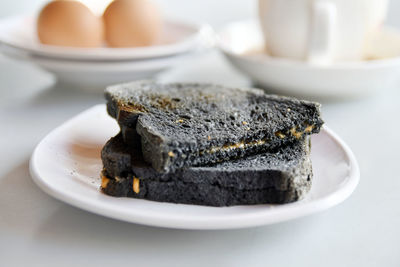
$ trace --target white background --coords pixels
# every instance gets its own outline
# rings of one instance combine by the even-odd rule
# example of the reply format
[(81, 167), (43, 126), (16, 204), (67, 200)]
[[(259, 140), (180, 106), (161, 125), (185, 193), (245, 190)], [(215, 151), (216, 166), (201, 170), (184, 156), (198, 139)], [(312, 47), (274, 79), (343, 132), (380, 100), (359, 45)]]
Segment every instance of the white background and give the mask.
[[(0, 57), (0, 266), (219, 266), (400, 266), (400, 176), (397, 168), (400, 163), (400, 142), (399, 138), (400, 122), (399, 88), (385, 88), (373, 97), (341, 102), (323, 101), (323, 115), (327, 124), (344, 138), (355, 153), (361, 167), (361, 183), (352, 197), (342, 204), (323, 213), (277, 225), (243, 230), (221, 231), (186, 231), (162, 229), (129, 224), (105, 218), (82, 211), (55, 200), (45, 194), (31, 181), (28, 170), (28, 160), (34, 147), (46, 133), (70, 117), (95, 104), (104, 102), (101, 94), (83, 93), (77, 89), (54, 84), (52, 76), (24, 63)], [(168, 15), (198, 21), (204, 21), (218, 27), (229, 21), (254, 16), (256, 2), (248, 0), (157, 0)], [(235, 70), (216, 52), (211, 52), (162, 76), (168, 80), (183, 80), (212, 81), (237, 85), (249, 85), (249, 80)], [(0, 17), (37, 10), (44, 1), (34, 0), (0, 0)], [(392, 0), (388, 23), (400, 27), (400, 0)]]

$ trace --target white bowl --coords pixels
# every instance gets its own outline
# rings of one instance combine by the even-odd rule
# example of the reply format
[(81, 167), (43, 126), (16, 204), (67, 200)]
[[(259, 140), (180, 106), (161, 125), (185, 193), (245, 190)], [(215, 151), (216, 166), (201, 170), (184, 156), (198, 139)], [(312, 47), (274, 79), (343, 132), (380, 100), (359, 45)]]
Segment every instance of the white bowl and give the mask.
[(94, 90), (104, 90), (105, 87), (112, 84), (153, 77), (158, 74), (179, 64), (185, 59), (191, 56), (193, 54), (188, 53), (170, 57), (136, 61), (104, 62), (80, 62), (65, 60), (54, 60), (41, 57), (31, 57), (30, 62), (55, 75), (60, 83), (72, 85), (78, 88)]
[(118, 60), (128, 60), (170, 56), (187, 52), (197, 47), (202, 40), (205, 32), (209, 32), (209, 27), (204, 25), (202, 26), (166, 20), (164, 26), (162, 37), (159, 43), (152, 46), (145, 47), (123, 48), (111, 48), (107, 47), (95, 48), (81, 48), (65, 47), (46, 45), (40, 43), (37, 37), (36, 28), (36, 19), (31, 16), (16, 16), (0, 20), (0, 44), (6, 47), (15, 49), (17, 53), (22, 53), (29, 56), (37, 56), (61, 59), (93, 61)]
[(384, 27), (369, 46), (369, 53), (371, 60), (352, 62), (340, 62), (324, 66), (313, 65), (302, 61), (272, 57), (263, 52), (264, 43), (259, 25), (254, 21), (243, 21), (230, 24), (219, 33), (218, 45), (228, 60), (238, 69), (249, 76), (259, 85), (273, 91), (286, 94), (319, 97), (353, 97), (367, 94), (393, 86), (397, 82), (400, 71), (400, 32), (392, 28)]
[(187, 57), (208, 47), (212, 40), (211, 36), (212, 32), (209, 26), (194, 26), (189, 24), (166, 21), (162, 43), (148, 47), (126, 48), (80, 48), (60, 47), (44, 45), (37, 40), (35, 26), (35, 20), (26, 16), (20, 16), (11, 18), (0, 20), (0, 51), (9, 57), (30, 62), (55, 75), (59, 82), (72, 85), (79, 88), (97, 90), (111, 84), (153, 77), (161, 72), (171, 68), (180, 63), (182, 59)]

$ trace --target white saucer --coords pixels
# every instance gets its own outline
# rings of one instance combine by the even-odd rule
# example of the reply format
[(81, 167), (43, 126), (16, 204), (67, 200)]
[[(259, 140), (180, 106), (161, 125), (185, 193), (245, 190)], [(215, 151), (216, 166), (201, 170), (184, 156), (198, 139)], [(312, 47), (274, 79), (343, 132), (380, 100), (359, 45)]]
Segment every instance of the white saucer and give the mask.
[(197, 47), (201, 41), (204, 31), (209, 31), (208, 27), (172, 21), (165, 22), (163, 35), (159, 43), (153, 46), (146, 47), (124, 48), (109, 48), (105, 47), (99, 48), (78, 48), (44, 45), (39, 42), (36, 33), (36, 24), (35, 19), (31, 16), (17, 16), (0, 20), (0, 43), (9, 49), (14, 49), (16, 53), (28, 56), (35, 56), (46, 57), (54, 59), (63, 59), (85, 61), (102, 61), (109, 60), (114, 61), (129, 60), (170, 56), (187, 52)]
[(178, 204), (162, 203), (144, 200), (124, 198), (116, 198), (105, 195), (99, 191), (100, 183), (99, 174), (102, 168), (100, 157), (100, 150), (107, 140), (118, 132), (117, 123), (107, 115), (105, 105), (98, 105), (82, 113), (68, 121), (53, 131), (44, 138), (35, 149), (30, 162), (30, 172), (35, 183), (47, 193), (60, 200), (82, 209), (105, 216), (129, 222), (154, 226), (185, 229), (222, 229), (243, 228), (276, 223), (289, 220), (324, 210), (338, 204), (351, 195), (359, 182), (359, 169), (353, 154), (340, 138), (325, 126), (321, 133), (312, 137), (312, 156), (314, 172), (314, 179), (311, 191), (305, 200), (294, 203), (282, 205), (261, 205), (228, 207), (220, 208)]
[(367, 94), (391, 87), (398, 81), (400, 72), (400, 32), (392, 28), (386, 27), (376, 36), (374, 41), (369, 46), (369, 56), (373, 60), (354, 62), (343, 62), (325, 66), (313, 65), (305, 62), (288, 59), (270, 57), (263, 51), (264, 43), (259, 25), (254, 21), (243, 21), (230, 24), (219, 33), (219, 47), (229, 61), (238, 69), (254, 80), (257, 84), (277, 92), (286, 94), (316, 97), (353, 97)]

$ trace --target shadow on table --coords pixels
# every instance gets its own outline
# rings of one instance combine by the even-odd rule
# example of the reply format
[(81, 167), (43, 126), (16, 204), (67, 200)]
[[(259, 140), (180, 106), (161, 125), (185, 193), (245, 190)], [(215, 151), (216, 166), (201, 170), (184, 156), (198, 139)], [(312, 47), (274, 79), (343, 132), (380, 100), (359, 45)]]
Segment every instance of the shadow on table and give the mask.
[(92, 105), (99, 103), (103, 103), (105, 101), (103, 96), (105, 88), (94, 88), (90, 89), (86, 88), (80, 88), (79, 86), (66, 84), (58, 82), (53, 85), (39, 92), (31, 98), (29, 100), (28, 105), (43, 107), (50, 105), (52, 106), (63, 105), (69, 105), (70, 102), (85, 103)]
[(5, 230), (8, 234), (24, 235), (28, 234), (39, 221), (44, 212), (51, 212), (56, 210), (58, 205), (54, 205), (54, 202), (51, 197), (42, 192), (34, 183), (30, 177), (29, 172), (29, 160), (27, 159), (16, 166), (2, 177), (0, 177), (0, 229)]
[[(263, 243), (262, 254), (274, 253), (289, 246), (296, 246), (296, 239), (305, 240), (313, 231), (313, 226), (320, 223), (317, 216), (313, 216), (290, 223), (286, 223), (270, 226), (239, 230), (205, 231), (178, 230), (149, 227), (122, 222), (86, 212), (53, 199), (40, 190), (33, 182), (29, 175), (27, 159), (0, 179), (0, 228), (12, 235), (18, 235), (31, 241), (26, 245), (34, 249), (44, 246), (70, 250), (81, 248), (88, 248), (88, 253), (98, 253), (112, 247), (113, 251), (118, 251), (118, 255), (125, 252), (127, 257), (135, 255), (143, 260), (147, 257), (149, 262), (155, 263), (161, 259), (168, 261), (174, 260), (174, 256), (179, 257), (183, 254), (198, 257), (198, 251), (215, 251), (216, 255), (210, 255), (222, 260), (226, 254), (249, 252), (255, 249), (260, 250), (257, 244)], [(99, 255), (100, 258), (108, 255)], [(156, 260), (154, 254), (158, 255)]]
[[(191, 258), (197, 260), (197, 265), (202, 261), (206, 266), (208, 262), (225, 262), (233, 254), (240, 254), (244, 255), (254, 253), (264, 257), (271, 253), (276, 254), (277, 250), (283, 250), (289, 246), (299, 246), (295, 243), (297, 238), (303, 239), (313, 231), (313, 225), (312, 220), (307, 222), (300, 220), (290, 225), (286, 223), (273, 226), (239, 230), (205, 231), (167, 229), (131, 224), (95, 215), (64, 204), (43, 221), (33, 237), (32, 247), (38, 242), (51, 244), (60, 247), (72, 247), (79, 243), (79, 247), (88, 248), (101, 254), (110, 249), (110, 255), (99, 255), (98, 257), (108, 261), (107, 257), (119, 255), (123, 260), (131, 259), (141, 263), (147, 262), (149, 266), (156, 266), (163, 262), (168, 266), (178, 266), (173, 264), (181, 260), (186, 261)], [(186, 262), (184, 266), (190, 266), (191, 262)], [(208, 255), (200, 255), (206, 251)]]

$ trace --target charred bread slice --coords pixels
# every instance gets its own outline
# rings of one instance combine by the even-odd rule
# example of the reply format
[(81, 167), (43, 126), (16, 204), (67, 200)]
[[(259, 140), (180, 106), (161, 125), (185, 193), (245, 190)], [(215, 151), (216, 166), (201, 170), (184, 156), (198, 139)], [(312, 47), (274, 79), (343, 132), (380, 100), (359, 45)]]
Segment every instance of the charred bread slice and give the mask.
[(320, 104), (267, 94), (258, 89), (234, 88), (210, 84), (182, 83), (161, 84), (149, 81), (139, 81), (131, 83), (112, 86), (106, 89), (107, 109), (109, 114), (117, 120), (121, 127), (125, 142), (131, 145), (141, 146), (144, 160), (149, 163), (159, 172), (173, 172), (178, 169), (191, 166), (204, 166), (273, 150), (286, 144), (295, 142), (313, 133), (318, 133), (323, 122), (320, 116)]
[(104, 147), (101, 154), (104, 167), (102, 174), (102, 185), (101, 189), (105, 194), (118, 197), (128, 197), (166, 202), (204, 205), (213, 206), (224, 206), (272, 203), (277, 204), (292, 202), (303, 198), (310, 189), (312, 180), (312, 167), (310, 157), (310, 143), (308, 137), (296, 142), (292, 143), (273, 152), (269, 152), (232, 161), (219, 163), (212, 166), (202, 167), (191, 167), (180, 169), (173, 173), (159, 173), (143, 160), (141, 152), (128, 147), (123, 141), (121, 134), (110, 139)]

